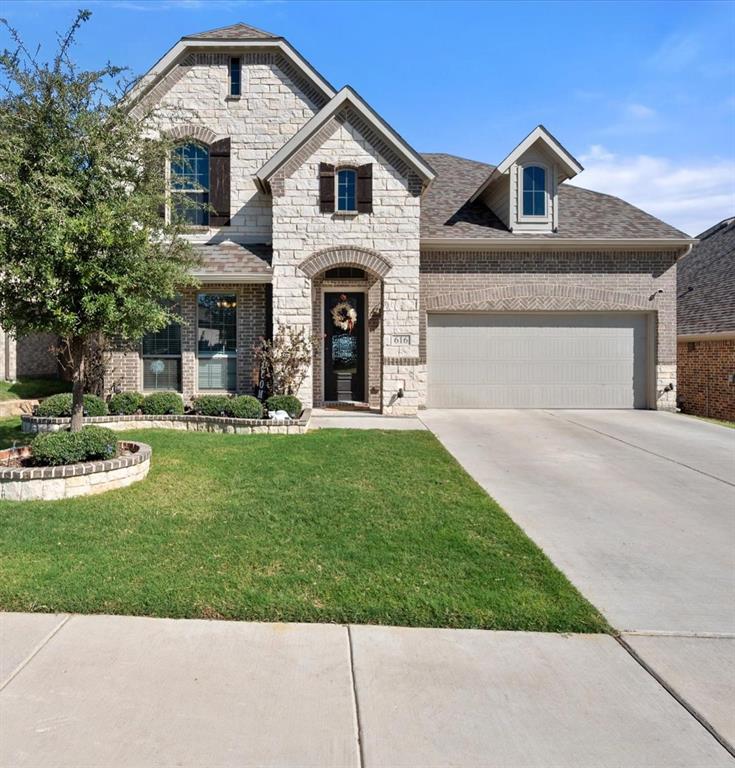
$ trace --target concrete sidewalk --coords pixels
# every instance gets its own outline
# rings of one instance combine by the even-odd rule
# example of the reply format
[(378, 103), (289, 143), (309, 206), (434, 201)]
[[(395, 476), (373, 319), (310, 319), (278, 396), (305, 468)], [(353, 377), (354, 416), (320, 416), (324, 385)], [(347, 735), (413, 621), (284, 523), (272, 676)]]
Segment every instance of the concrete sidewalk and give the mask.
[(0, 614), (0, 690), (0, 765), (9, 768), (24, 766), (136, 766), (356, 766), (382, 768), (423, 766), (585, 768), (592, 766), (663, 768), (734, 765), (725, 748), (618, 643), (609, 636), (390, 628), (371, 626), (268, 624), (97, 616)]
[(426, 430), (427, 428), (417, 417), (413, 416), (398, 417), (394, 416), (384, 416), (378, 413), (364, 410), (344, 410), (321, 408), (315, 408), (312, 412), (310, 423), (310, 429), (330, 428), (348, 429), (393, 430)]

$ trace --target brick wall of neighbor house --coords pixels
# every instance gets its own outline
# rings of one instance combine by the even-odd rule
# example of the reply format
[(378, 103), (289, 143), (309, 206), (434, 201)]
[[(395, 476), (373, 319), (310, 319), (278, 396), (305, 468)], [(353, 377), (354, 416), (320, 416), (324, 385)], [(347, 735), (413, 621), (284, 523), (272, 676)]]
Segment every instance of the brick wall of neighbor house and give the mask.
[(196, 241), (209, 241), (215, 234), (243, 242), (269, 242), (271, 238), (271, 206), (269, 197), (258, 190), (254, 179), (256, 171), (323, 105), (325, 101), (281, 55), (272, 53), (255, 53), (242, 55), (242, 98), (228, 99), (229, 77), (229, 52), (215, 54), (199, 53), (188, 56), (150, 93), (150, 100), (159, 102), (159, 123), (162, 128), (182, 137), (190, 127), (207, 143), (220, 138), (231, 137), (231, 226), (205, 231), (191, 237)]
[(735, 420), (735, 339), (707, 340), (684, 342), (678, 343), (678, 398), (680, 407), (683, 412), (701, 416), (731, 421)]
[(604, 311), (621, 310), (655, 312), (657, 317), (656, 358), (656, 398), (658, 409), (673, 410), (676, 404), (676, 391), (663, 392), (665, 386), (676, 381), (676, 254), (669, 252), (634, 253), (630, 252), (488, 252), (442, 252), (426, 251), (421, 253), (421, 359), (426, 358), (426, 313), (433, 311)]
[[(354, 125), (351, 117), (349, 122), (336, 119), (329, 122), (314, 143), (308, 144), (307, 151), (286, 166), (282, 175), (273, 181), (273, 324), (299, 325), (312, 334), (312, 282), (298, 266), (321, 249), (338, 247), (371, 249), (391, 264), (384, 278), (382, 317), (383, 346), (382, 405), (387, 413), (415, 412), (420, 403), (421, 377), (425, 375), (425, 365), (419, 361), (419, 225), (420, 199), (415, 181), (409, 173), (401, 174)], [(318, 171), (320, 162), (352, 165), (373, 164), (373, 213), (349, 217), (319, 213)], [(300, 394), (305, 403), (311, 404), (313, 376), (309, 374)], [(406, 397), (396, 400), (398, 388), (404, 388)]]
[(56, 335), (43, 333), (36, 333), (22, 337), (17, 341), (16, 362), (16, 377), (56, 377), (59, 373), (59, 368), (56, 353), (52, 350), (59, 344)]
[[(237, 298), (237, 392), (241, 394), (254, 394), (254, 346), (260, 337), (266, 333), (266, 286), (262, 284), (222, 284), (205, 284), (197, 290), (190, 290), (183, 293), (181, 299), (182, 335), (182, 389), (185, 400), (189, 401), (197, 392), (197, 294), (201, 292), (235, 294)], [(116, 387), (126, 390), (142, 391), (143, 381), (142, 363), (138, 349), (126, 350), (121, 347), (113, 352), (107, 375), (106, 387), (108, 391)]]

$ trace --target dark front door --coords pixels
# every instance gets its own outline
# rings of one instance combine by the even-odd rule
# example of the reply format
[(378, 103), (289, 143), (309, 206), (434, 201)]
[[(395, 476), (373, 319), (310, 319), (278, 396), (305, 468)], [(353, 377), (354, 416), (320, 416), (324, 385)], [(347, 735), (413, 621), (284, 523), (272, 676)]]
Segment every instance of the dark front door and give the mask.
[(362, 402), (366, 401), (365, 392), (365, 298), (363, 293), (351, 292), (329, 292), (324, 294), (324, 378), (325, 400), (333, 402), (352, 401)]

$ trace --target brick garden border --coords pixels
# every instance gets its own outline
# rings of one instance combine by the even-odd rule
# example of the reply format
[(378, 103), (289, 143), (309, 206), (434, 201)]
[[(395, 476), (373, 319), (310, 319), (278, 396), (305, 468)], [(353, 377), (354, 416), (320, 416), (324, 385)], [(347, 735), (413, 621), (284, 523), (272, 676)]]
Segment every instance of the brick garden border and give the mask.
[[(304, 434), (308, 429), (312, 409), (305, 409), (298, 418), (279, 421), (268, 419), (246, 419), (185, 414), (181, 415), (150, 415), (144, 414), (85, 417), (84, 424), (101, 426), (118, 431), (132, 429), (169, 429), (187, 431), (228, 433), (233, 434)], [(70, 417), (48, 417), (28, 415), (22, 415), (21, 420), (22, 432), (29, 433), (56, 432), (69, 428)]]
[[(144, 479), (149, 472), (152, 450), (148, 444), (131, 441), (118, 441), (118, 447), (132, 453), (113, 459), (50, 467), (0, 467), (0, 499), (12, 501), (41, 500), (55, 500), (95, 494), (126, 486)], [(30, 455), (29, 446), (0, 450), (0, 458)]]

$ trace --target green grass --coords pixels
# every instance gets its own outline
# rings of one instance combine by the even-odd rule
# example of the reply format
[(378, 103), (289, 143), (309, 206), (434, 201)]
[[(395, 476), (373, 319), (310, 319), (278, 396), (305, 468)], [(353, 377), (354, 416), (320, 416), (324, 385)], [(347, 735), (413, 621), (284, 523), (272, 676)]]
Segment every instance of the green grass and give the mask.
[(691, 414), (682, 414), (691, 418), (695, 418), (700, 420), (709, 422), (715, 424), (733, 429), (735, 429), (735, 422), (707, 417), (703, 417)]
[[(493, 501), (466, 474), (429, 432), (322, 430), (302, 436), (241, 436), (149, 430), (127, 433), (154, 446), (153, 465), (147, 480), (132, 487), (94, 497), (54, 502), (0, 503), (0, 608), (5, 610), (121, 613), (173, 617), (205, 617), (270, 621), (345, 622), (403, 625), (588, 632), (608, 630), (605, 621)], [(16, 439), (12, 423), (6, 419), (2, 439)]]
[(57, 379), (35, 378), (19, 379), (14, 382), (0, 381), (0, 401), (20, 399), (40, 399), (61, 392), (70, 391), (71, 387), (70, 383)]

